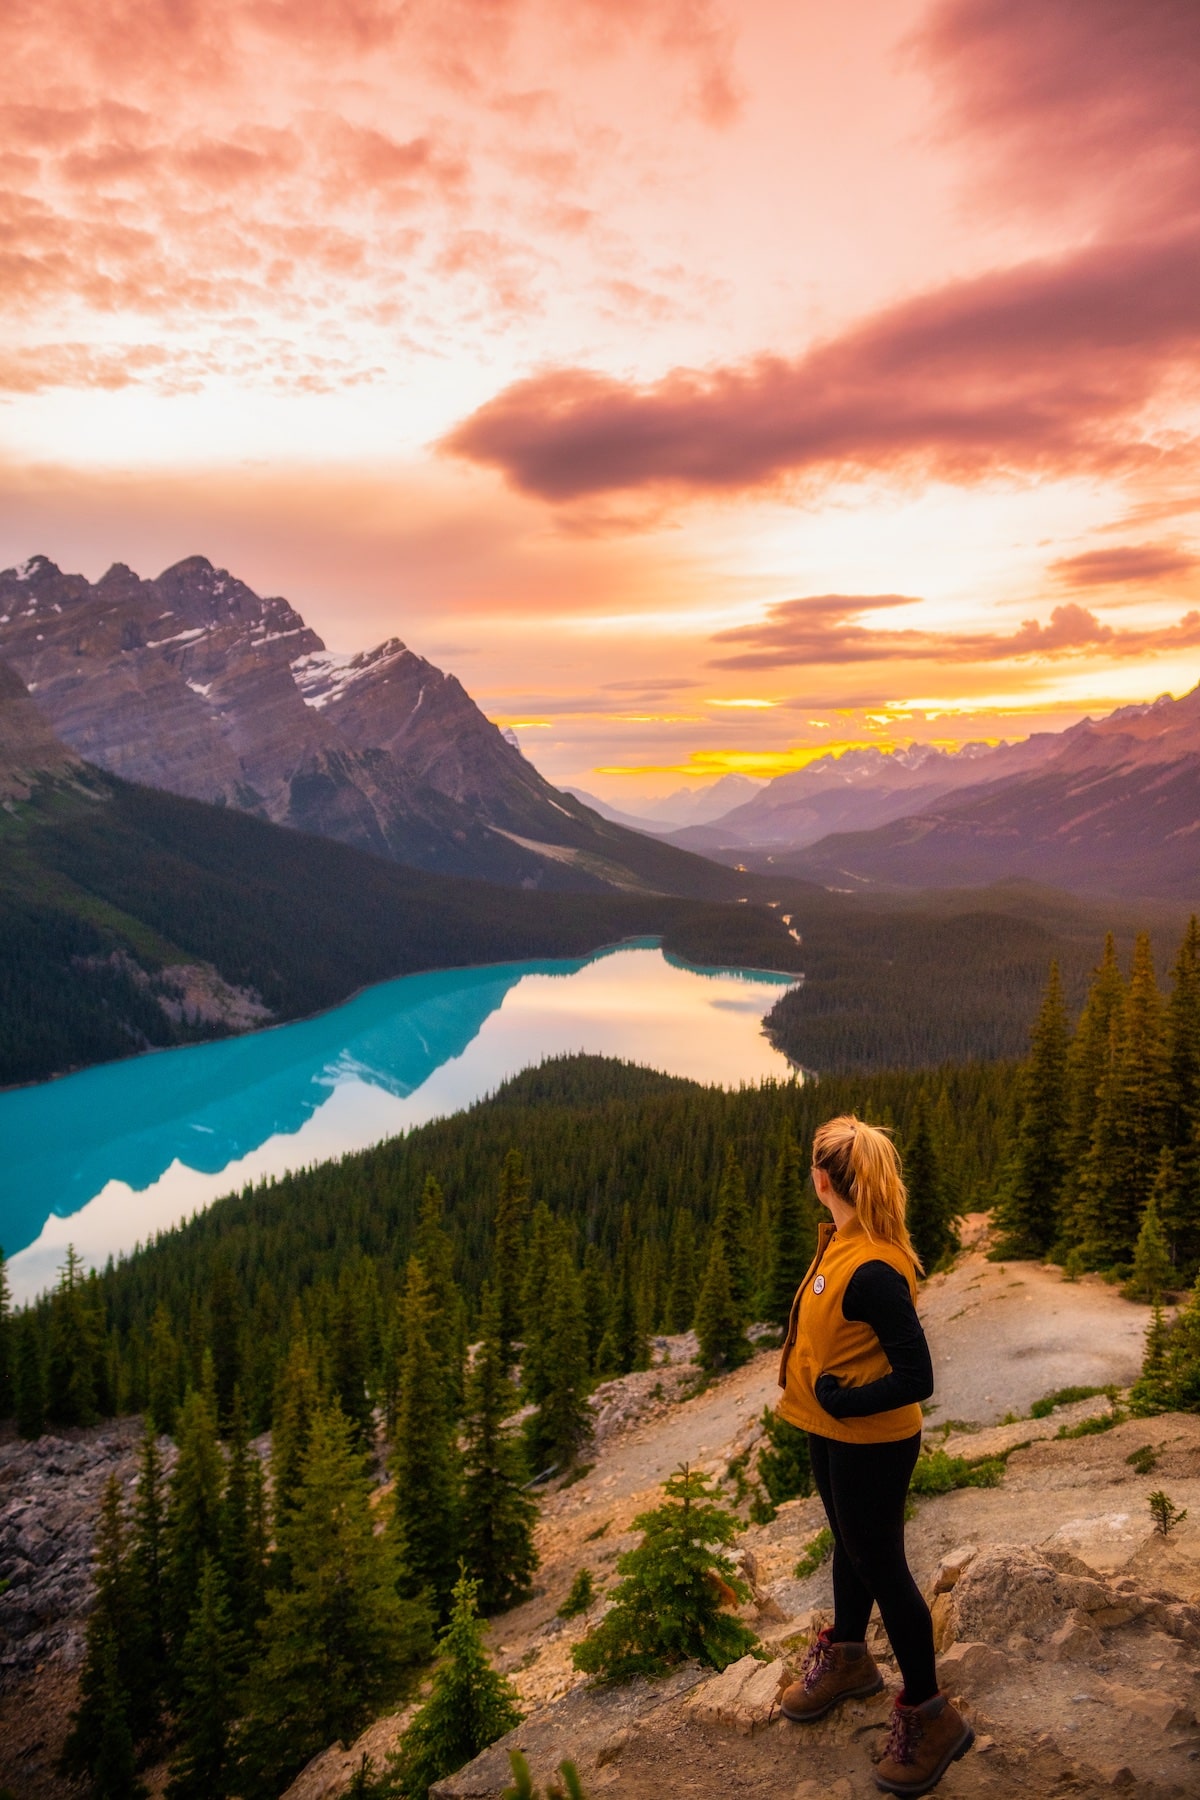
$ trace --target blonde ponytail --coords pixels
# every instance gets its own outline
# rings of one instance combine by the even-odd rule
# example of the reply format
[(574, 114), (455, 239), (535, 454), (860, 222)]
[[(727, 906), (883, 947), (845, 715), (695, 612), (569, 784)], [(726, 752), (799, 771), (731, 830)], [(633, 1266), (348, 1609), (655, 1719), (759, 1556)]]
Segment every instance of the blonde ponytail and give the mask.
[(852, 1206), (868, 1236), (900, 1247), (911, 1259), (917, 1271), (924, 1269), (913, 1245), (906, 1224), (907, 1191), (902, 1177), (900, 1157), (886, 1130), (863, 1122), (852, 1114), (829, 1119), (816, 1130), (813, 1143), (813, 1165), (825, 1171), (839, 1197)]

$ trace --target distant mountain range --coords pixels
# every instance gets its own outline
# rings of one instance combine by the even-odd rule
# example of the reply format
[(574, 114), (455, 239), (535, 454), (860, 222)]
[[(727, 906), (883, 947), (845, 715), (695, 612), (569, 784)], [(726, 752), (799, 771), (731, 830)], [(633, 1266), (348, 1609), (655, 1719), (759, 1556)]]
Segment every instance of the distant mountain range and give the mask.
[(20, 674), (45, 721), (74, 753), (113, 775), (330, 838), (421, 869), (533, 888), (584, 891), (638, 890), (736, 899), (737, 882), (725, 868), (620, 827), (552, 787), (482, 713), (459, 683), (395, 639), (355, 655), (333, 655), (284, 598), (264, 598), (202, 557), (191, 557), (148, 581), (117, 563), (94, 585), (39, 556), (0, 574), (0, 657)]
[(1059, 734), (1038, 734), (1014, 746), (970, 746), (954, 755), (920, 746), (889, 755), (871, 750), (825, 758), (775, 782), (755, 798), (712, 825), (677, 834), (672, 840), (746, 867), (858, 891), (879, 886), (933, 888), (980, 885), (1021, 876), (1078, 892), (1149, 896), (1200, 904), (1200, 686), (1176, 701), (1167, 695), (1143, 706), (1123, 707), (1100, 721), (1086, 720)]
[(645, 802), (641, 810), (619, 809), (581, 788), (568, 787), (565, 791), (608, 820), (657, 835), (676, 833), (683, 827), (705, 824), (728, 815), (762, 789), (766, 782), (735, 774), (729, 774), (695, 788), (680, 788), (667, 795)]

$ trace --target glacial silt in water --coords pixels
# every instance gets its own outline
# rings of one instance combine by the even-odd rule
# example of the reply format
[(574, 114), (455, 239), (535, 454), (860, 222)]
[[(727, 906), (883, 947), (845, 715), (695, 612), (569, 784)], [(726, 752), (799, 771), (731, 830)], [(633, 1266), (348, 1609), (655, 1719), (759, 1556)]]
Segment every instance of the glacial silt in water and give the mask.
[(0, 1232), (16, 1294), (25, 1298), (49, 1284), (69, 1242), (96, 1264), (249, 1182), (343, 1154), (469, 1106), (512, 1075), (546, 1057), (579, 1051), (613, 1056), (727, 1087), (789, 1073), (787, 1062), (762, 1034), (761, 1019), (794, 977), (754, 971), (697, 969), (667, 957), (652, 943), (637, 942), (574, 961), (527, 962), (424, 973), (380, 984), (325, 1015), (249, 1035), (105, 1065), (54, 1081), (0, 1095)]

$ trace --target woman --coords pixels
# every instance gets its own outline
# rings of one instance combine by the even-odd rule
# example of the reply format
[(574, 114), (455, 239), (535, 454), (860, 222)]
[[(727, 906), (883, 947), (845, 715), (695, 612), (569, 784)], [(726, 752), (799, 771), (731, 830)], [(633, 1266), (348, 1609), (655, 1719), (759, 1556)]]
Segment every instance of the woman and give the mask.
[(884, 1681), (864, 1642), (873, 1601), (877, 1603), (905, 1685), (894, 1705), (890, 1735), (874, 1780), (883, 1791), (905, 1795), (926, 1794), (974, 1741), (973, 1729), (938, 1690), (931, 1616), (906, 1563), (903, 1508), (921, 1443), (921, 1401), (933, 1392), (931, 1358), (915, 1308), (917, 1259), (905, 1222), (906, 1194), (896, 1150), (886, 1133), (849, 1115), (828, 1120), (814, 1135), (812, 1176), (817, 1196), (833, 1217), (819, 1228), (817, 1252), (793, 1304), (778, 1377), (785, 1391), (777, 1409), (786, 1420), (808, 1432), (813, 1472), (833, 1537), (834, 1622), (811, 1646), (801, 1677), (783, 1696), (782, 1711), (797, 1722), (812, 1722), (846, 1699), (877, 1693)]

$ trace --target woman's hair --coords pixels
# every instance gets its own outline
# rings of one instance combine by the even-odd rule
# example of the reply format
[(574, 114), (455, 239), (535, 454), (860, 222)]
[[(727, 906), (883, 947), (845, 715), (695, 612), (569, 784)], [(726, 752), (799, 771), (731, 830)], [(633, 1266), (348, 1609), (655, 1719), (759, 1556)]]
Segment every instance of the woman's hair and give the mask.
[(900, 1156), (885, 1129), (867, 1124), (853, 1115), (840, 1115), (818, 1126), (813, 1142), (813, 1164), (827, 1174), (837, 1195), (853, 1207), (868, 1236), (899, 1246), (910, 1258), (918, 1270), (924, 1271), (906, 1226), (907, 1191), (902, 1177)]

